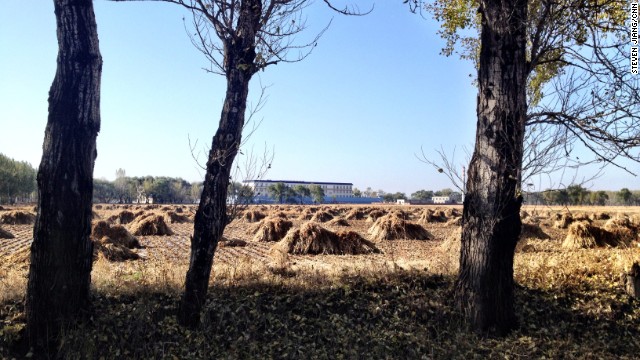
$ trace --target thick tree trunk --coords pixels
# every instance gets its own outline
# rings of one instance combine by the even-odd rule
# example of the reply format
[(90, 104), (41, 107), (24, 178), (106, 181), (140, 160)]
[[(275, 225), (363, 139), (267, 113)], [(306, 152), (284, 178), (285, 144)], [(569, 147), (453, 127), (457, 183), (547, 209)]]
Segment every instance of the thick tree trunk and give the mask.
[(54, 0), (59, 48), (56, 73), (49, 95), (49, 114), (45, 134), (42, 158), (37, 177), (39, 197), (38, 202), (38, 214), (34, 228), (34, 239), (31, 249), (31, 260), (26, 300), (27, 330), (30, 343), (34, 348), (44, 350), (55, 342), (58, 331), (66, 322), (73, 319), (88, 304), (92, 255), (92, 244), (89, 238), (91, 222), (94, 162), (96, 157), (96, 139), (100, 124), (99, 98), (102, 61), (99, 50), (97, 31), (92, 0)]
[(233, 162), (240, 146), (250, 79), (254, 73), (255, 47), (255, 40), (261, 13), (261, 0), (243, 0), (238, 21), (241, 37), (235, 40), (229, 39), (225, 44), (225, 65), (227, 81), (227, 89), (218, 129), (214, 137), (209, 155), (200, 203), (194, 219), (194, 232), (191, 242), (191, 252), (189, 269), (186, 276), (185, 291), (182, 298), (178, 315), (178, 322), (184, 326), (193, 327), (199, 324), (201, 311), (206, 299), (213, 258), (218, 243), (228, 222), (227, 211), (227, 194)]
[(460, 271), (456, 285), (456, 296), (457, 302), (476, 331), (484, 333), (489, 332), (506, 333), (516, 325), (513, 303), (513, 260), (515, 248), (521, 230), (520, 209), (522, 201), (520, 188), (526, 109), (526, 63), (525, 52), (527, 5), (525, 0), (490, 0), (481, 2), (482, 21), (480, 63), (478, 75), (479, 89), (477, 108), (478, 117), (475, 150), (469, 167), (466, 194), (464, 204)]

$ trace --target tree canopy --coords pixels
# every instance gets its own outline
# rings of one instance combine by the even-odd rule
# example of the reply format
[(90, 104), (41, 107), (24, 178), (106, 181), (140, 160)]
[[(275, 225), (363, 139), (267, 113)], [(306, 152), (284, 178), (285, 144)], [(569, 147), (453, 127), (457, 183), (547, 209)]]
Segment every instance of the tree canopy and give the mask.
[(0, 203), (12, 203), (16, 201), (32, 200), (36, 190), (36, 170), (27, 162), (21, 161), (17, 161), (0, 153)]

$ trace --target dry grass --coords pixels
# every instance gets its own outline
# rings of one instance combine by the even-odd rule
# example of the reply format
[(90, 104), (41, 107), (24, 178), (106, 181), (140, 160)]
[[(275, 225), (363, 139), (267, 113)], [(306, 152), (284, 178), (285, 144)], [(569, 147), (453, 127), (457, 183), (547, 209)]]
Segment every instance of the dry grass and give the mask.
[(117, 262), (129, 260), (136, 260), (140, 258), (140, 256), (129, 248), (114, 240), (104, 235), (100, 240), (94, 241), (94, 252), (98, 258), (102, 255), (109, 261)]
[(255, 236), (253, 237), (253, 241), (264, 242), (272, 242), (279, 241), (284, 238), (287, 233), (294, 224), (290, 221), (280, 217), (268, 217), (261, 221), (255, 229)]
[(617, 236), (613, 233), (605, 229), (593, 225), (587, 221), (576, 221), (569, 226), (567, 236), (562, 245), (563, 247), (573, 249), (587, 249), (606, 246), (613, 247), (626, 247), (630, 244), (628, 240)]
[(575, 220), (571, 214), (567, 213), (563, 213), (561, 214), (556, 214), (556, 221), (555, 221), (553, 226), (556, 228), (561, 229), (567, 229)]
[(9, 231), (5, 230), (1, 227), (0, 228), (0, 239), (13, 239), (15, 236), (11, 233)]
[(249, 209), (244, 212), (243, 217), (244, 220), (249, 223), (254, 223), (259, 221), (265, 218), (266, 216), (264, 213), (258, 210), (254, 209)]
[(445, 222), (448, 220), (447, 219), (444, 212), (440, 210), (427, 209), (423, 211), (418, 220), (418, 223), (424, 224), (435, 223)]
[(18, 210), (11, 211), (5, 212), (0, 215), (0, 224), (16, 225), (20, 225), (33, 224), (35, 221), (35, 215), (29, 212)]
[(371, 222), (372, 223), (376, 221), (379, 218), (385, 215), (386, 215), (387, 212), (383, 210), (379, 209), (373, 209), (368, 212), (366, 219), (367, 222)]
[(429, 240), (431, 237), (428, 231), (420, 225), (409, 222), (399, 217), (391, 215), (385, 215), (377, 220), (368, 231), (372, 238), (379, 241), (384, 240), (411, 239), (409, 240)]
[(334, 216), (331, 212), (325, 210), (314, 212), (310, 219), (310, 221), (322, 223), (327, 222), (333, 219), (335, 217)]
[(308, 222), (303, 225), (298, 229), (291, 230), (284, 239), (275, 245), (273, 249), (291, 254), (311, 254), (354, 255), (371, 253), (376, 251), (377, 249), (372, 243), (366, 240), (356, 233), (350, 232), (336, 234), (322, 227), (318, 223)]
[(344, 227), (348, 227), (352, 225), (349, 222), (343, 218), (335, 218), (327, 222), (327, 225), (334, 226)]
[(119, 213), (113, 215), (108, 218), (108, 221), (112, 223), (116, 223), (121, 225), (125, 225), (131, 222), (136, 218), (136, 214), (128, 210), (122, 210), (118, 212)]
[(193, 223), (192, 219), (188, 216), (180, 214), (176, 211), (167, 211), (164, 215), (166, 221), (170, 223)]
[[(433, 242), (403, 240), (375, 243), (384, 253), (360, 256), (294, 255), (275, 250), (268, 259), (245, 255), (270, 248), (265, 244), (248, 241), (245, 246), (227, 247), (221, 242), (214, 261), (208, 298), (201, 329), (189, 330), (178, 327), (175, 317), (188, 263), (188, 227), (175, 226), (176, 235), (186, 244), (181, 250), (170, 248), (160, 254), (158, 242), (144, 250), (148, 255), (145, 261), (111, 262), (101, 255), (94, 263), (92, 275), (93, 317), (70, 331), (60, 347), (60, 358), (253, 358), (258, 355), (264, 358), (385, 358), (391, 354), (398, 358), (504, 358), (631, 359), (637, 357), (640, 334), (640, 302), (627, 295), (621, 273), (630, 271), (634, 262), (640, 261), (640, 247), (571, 249), (560, 246), (568, 230), (548, 227), (542, 223), (535, 223), (551, 240), (532, 235), (522, 242), (528, 251), (517, 250), (514, 260), (515, 307), (521, 326), (505, 338), (480, 337), (468, 330), (453, 304), (450, 292), (459, 263), (460, 229), (434, 224), (423, 225), (436, 237)], [(24, 326), (23, 302), (28, 264), (28, 251), (0, 257), (0, 358), (23, 358), (25, 353), (11, 352)], [(229, 226), (235, 240), (247, 240), (246, 223), (239, 221)], [(361, 237), (371, 225), (362, 220), (349, 220), (355, 233)], [(409, 257), (427, 260), (422, 267), (416, 266)], [(18, 237), (24, 227), (8, 226)], [(139, 237), (143, 245), (153, 240)]]
[(142, 247), (138, 239), (131, 234), (123, 225), (111, 225), (105, 221), (100, 221), (93, 224), (91, 235), (95, 240), (101, 240), (105, 237), (109, 239), (108, 243), (110, 243), (128, 248), (140, 248)]
[(136, 218), (133, 222), (129, 224), (129, 229), (133, 235), (139, 236), (156, 235), (173, 235), (173, 232), (166, 223), (163, 216), (161, 215), (151, 213), (144, 216), (140, 216)]
[(353, 208), (349, 212), (348, 211), (344, 217), (347, 220), (361, 220), (365, 218), (365, 215), (362, 209), (357, 208)]

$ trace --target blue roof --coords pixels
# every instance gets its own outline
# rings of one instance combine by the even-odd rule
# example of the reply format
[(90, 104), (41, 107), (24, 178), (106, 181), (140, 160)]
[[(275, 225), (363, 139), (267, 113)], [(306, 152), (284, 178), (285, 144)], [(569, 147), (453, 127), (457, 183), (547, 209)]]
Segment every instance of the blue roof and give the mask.
[(310, 184), (327, 185), (353, 185), (353, 183), (330, 182), (311, 182), (305, 181), (283, 180), (244, 180), (243, 182), (248, 183), (246, 182), (265, 183), (286, 183), (305, 184), (312, 185)]

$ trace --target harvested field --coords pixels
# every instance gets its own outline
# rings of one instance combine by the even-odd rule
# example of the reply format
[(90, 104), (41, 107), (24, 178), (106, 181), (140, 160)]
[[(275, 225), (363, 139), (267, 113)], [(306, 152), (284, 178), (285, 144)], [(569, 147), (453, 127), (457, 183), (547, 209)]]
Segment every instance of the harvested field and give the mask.
[[(391, 241), (374, 241), (366, 215), (375, 210), (384, 215), (401, 210), (415, 222), (427, 210), (448, 212), (443, 207), (377, 206), (336, 206), (316, 208), (308, 214), (331, 210), (336, 222), (355, 212), (363, 215), (349, 218), (347, 229), (329, 221), (318, 225), (338, 237), (362, 239), (378, 249), (358, 255), (292, 254), (272, 251), (273, 242), (253, 241), (255, 224), (236, 219), (228, 225), (214, 257), (208, 304), (203, 315), (202, 329), (186, 330), (176, 325), (175, 316), (189, 259), (192, 223), (170, 223), (172, 235), (135, 235), (143, 248), (131, 250), (140, 258), (114, 263), (108, 257), (123, 259), (108, 239), (100, 238), (107, 250), (95, 259), (92, 280), (94, 319), (71, 332), (61, 349), (63, 358), (93, 358), (97, 352), (110, 359), (117, 352), (129, 358), (255, 358), (257, 354), (265, 358), (356, 358), (361, 357), (444, 358), (636, 358), (640, 345), (640, 302), (628, 295), (629, 282), (622, 279), (621, 273), (630, 273), (633, 262), (640, 262), (638, 237), (623, 247), (567, 248), (562, 246), (570, 230), (552, 227), (557, 215), (566, 209), (526, 207), (528, 215), (514, 260), (515, 308), (521, 326), (506, 338), (483, 338), (466, 329), (450, 295), (459, 261), (460, 227), (442, 222), (420, 223), (430, 235), (430, 241), (401, 238)], [(2, 224), (3, 228), (16, 237), (0, 241), (0, 358), (23, 357), (11, 352), (24, 325), (23, 302), (33, 224)], [(606, 225), (607, 219), (595, 213), (606, 213), (615, 219), (625, 215), (634, 229), (638, 228), (640, 208), (592, 208), (570, 209), (590, 217), (591, 225), (612, 233), (618, 228), (629, 229), (626, 222)], [(268, 219), (278, 218), (292, 222), (292, 229), (300, 229), (308, 220), (298, 219), (307, 206), (255, 206)], [(105, 204), (96, 210), (101, 219), (107, 219), (124, 208)], [(129, 211), (150, 213), (143, 205), (138, 210), (131, 206)], [(183, 207), (183, 214), (193, 214), (192, 207)], [(167, 209), (181, 215), (173, 205)]]
[(0, 216), (0, 224), (15, 225), (29, 225), (34, 223), (35, 219), (35, 214), (26, 211), (18, 210), (13, 211), (3, 212)]

